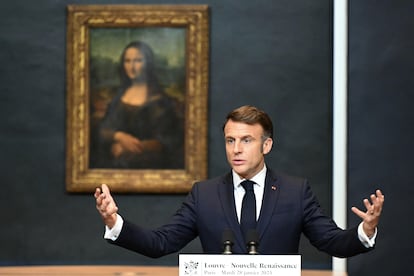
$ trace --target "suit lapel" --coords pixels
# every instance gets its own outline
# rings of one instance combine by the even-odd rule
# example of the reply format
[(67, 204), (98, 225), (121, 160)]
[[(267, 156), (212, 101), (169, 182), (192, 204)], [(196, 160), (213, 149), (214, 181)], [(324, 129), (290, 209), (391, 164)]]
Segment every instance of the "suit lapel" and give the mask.
[(277, 180), (276, 176), (272, 171), (268, 169), (266, 176), (265, 183), (264, 192), (261, 210), (260, 215), (258, 220), (257, 229), (259, 236), (261, 237), (265, 231), (266, 228), (269, 224), (271, 220), (272, 216), (277, 204), (280, 191), (280, 186)]
[(244, 239), (241, 230), (240, 225), (238, 221), (235, 206), (234, 191), (234, 187), (231, 172), (223, 179), (222, 185), (219, 185), (219, 189), (218, 192), (223, 211), (228, 222), (229, 228), (234, 231), (234, 235), (236, 240), (234, 242), (239, 244), (240, 248), (245, 248)]
[[(233, 231), (235, 236), (235, 245), (237, 244), (241, 249), (245, 249), (246, 247), (244, 239), (237, 217), (235, 208), (234, 187), (231, 173), (230, 173), (224, 177), (222, 185), (219, 185), (218, 192), (223, 211), (230, 227)], [(268, 168), (266, 176), (263, 199), (260, 215), (258, 220), (257, 229), (260, 238), (263, 235), (271, 220), (274, 211), (277, 205), (278, 199), (280, 192), (280, 185), (275, 174)]]

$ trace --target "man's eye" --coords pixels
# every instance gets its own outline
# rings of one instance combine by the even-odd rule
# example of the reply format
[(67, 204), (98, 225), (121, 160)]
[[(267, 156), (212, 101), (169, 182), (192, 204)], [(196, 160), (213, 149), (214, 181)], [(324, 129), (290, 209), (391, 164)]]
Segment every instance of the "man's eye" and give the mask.
[(226, 142), (227, 144), (231, 144), (234, 143), (234, 139), (227, 139)]
[(244, 144), (245, 143), (250, 143), (251, 141), (251, 139), (250, 138), (246, 138), (242, 140)]

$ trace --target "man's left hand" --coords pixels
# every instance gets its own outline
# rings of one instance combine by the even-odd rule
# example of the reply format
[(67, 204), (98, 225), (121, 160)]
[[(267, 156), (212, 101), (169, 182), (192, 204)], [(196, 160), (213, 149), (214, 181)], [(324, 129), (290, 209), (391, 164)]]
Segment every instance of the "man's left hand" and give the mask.
[(384, 201), (384, 196), (380, 190), (376, 190), (376, 194), (371, 194), (370, 199), (371, 201), (364, 199), (363, 202), (366, 208), (365, 212), (360, 210), (356, 207), (352, 207), (351, 210), (363, 220), (363, 229), (366, 235), (370, 238), (374, 235), (376, 227), (377, 227), (382, 210), (383, 205)]

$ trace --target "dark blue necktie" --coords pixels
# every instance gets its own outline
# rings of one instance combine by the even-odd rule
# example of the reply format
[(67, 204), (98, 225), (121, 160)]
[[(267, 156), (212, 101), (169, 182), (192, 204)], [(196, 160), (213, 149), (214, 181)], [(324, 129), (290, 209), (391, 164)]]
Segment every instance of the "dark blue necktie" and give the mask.
[(256, 201), (253, 186), (255, 184), (254, 182), (249, 180), (246, 180), (242, 182), (241, 183), (246, 192), (243, 198), (242, 205), (240, 223), (242, 232), (245, 238), (246, 234), (249, 230), (253, 230), (256, 229)]

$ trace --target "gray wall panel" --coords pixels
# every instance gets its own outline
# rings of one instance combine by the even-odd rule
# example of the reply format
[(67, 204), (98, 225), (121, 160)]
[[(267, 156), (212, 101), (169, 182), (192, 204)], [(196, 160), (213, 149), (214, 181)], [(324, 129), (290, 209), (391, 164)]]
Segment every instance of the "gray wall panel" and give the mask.
[[(350, 206), (355, 204), (362, 208), (362, 196), (370, 194), (378, 188), (383, 189), (386, 197), (385, 209), (380, 224), (376, 249), (368, 254), (349, 259), (349, 275), (373, 275), (375, 270), (375, 275), (410, 275), (414, 244), (412, 232), (413, 225), (410, 205), (414, 191), (412, 180), (412, 167), (414, 160), (413, 142), (414, 138), (414, 112), (412, 107), (414, 79), (414, 57), (413, 53), (414, 43), (413, 33), (414, 25), (413, 17), (414, 5), (411, 1), (350, 1), (349, 18), (350, 22), (349, 57), (349, 177), (348, 202)], [(348, 224), (357, 224), (358, 218), (350, 212)]]

